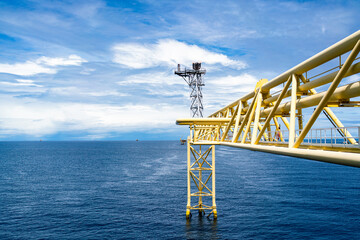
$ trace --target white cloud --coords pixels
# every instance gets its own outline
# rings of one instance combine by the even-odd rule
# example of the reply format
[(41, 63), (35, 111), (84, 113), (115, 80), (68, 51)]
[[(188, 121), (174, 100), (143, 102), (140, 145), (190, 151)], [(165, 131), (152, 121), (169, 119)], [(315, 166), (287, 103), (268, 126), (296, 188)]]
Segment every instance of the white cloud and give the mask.
[(229, 87), (240, 86), (253, 85), (255, 88), (255, 84), (261, 79), (258, 79), (254, 76), (247, 73), (245, 73), (237, 76), (233, 76), (229, 75), (224, 77), (216, 78), (210, 78), (205, 82), (216, 85)]
[(176, 67), (178, 63), (183, 64), (188, 64), (194, 62), (203, 62), (207, 64), (220, 64), (238, 69), (242, 69), (247, 66), (245, 62), (230, 59), (226, 55), (209, 51), (196, 45), (191, 45), (171, 39), (164, 39), (159, 41), (155, 44), (122, 43), (114, 45), (113, 49), (115, 55), (113, 61), (129, 68), (133, 68), (137, 69), (154, 67), (163, 65), (172, 67)]
[(44, 102), (35, 100), (13, 99), (9, 100), (4, 97), (0, 101), (7, 104), (0, 104), (0, 137), (9, 134), (26, 134), (38, 137), (62, 131), (86, 131), (90, 134), (94, 133), (99, 134), (111, 132), (122, 132), (146, 130), (147, 129), (167, 128), (175, 126), (175, 120), (188, 115), (187, 106), (177, 106), (164, 104), (148, 105), (130, 105), (118, 106), (103, 104), (69, 103), (58, 103)]
[(184, 90), (184, 88), (177, 89), (175, 88), (159, 88), (147, 87), (149, 88), (145, 88), (148, 94), (155, 96), (170, 97), (182, 96), (186, 98), (189, 98), (189, 90)]
[(204, 105), (206, 112), (206, 114), (210, 114), (231, 103), (248, 93), (255, 90), (256, 83), (260, 80), (257, 77), (247, 73), (242, 73), (244, 74), (232, 76), (234, 75), (230, 75), (217, 78), (213, 77), (205, 80), (205, 88), (203, 89), (204, 97)]
[(122, 81), (117, 82), (118, 85), (123, 86), (127, 86), (136, 85), (134, 87), (139, 90), (144, 90), (148, 94), (153, 96), (172, 97), (179, 96), (181, 95), (187, 98), (189, 97), (189, 89), (185, 81), (180, 77), (173, 74), (170, 74), (166, 72), (149, 72), (145, 73), (130, 75), (128, 76)]
[(27, 84), (33, 84), (34, 82), (34, 80), (26, 79), (16, 79), (17, 82)]
[(33, 80), (25, 79), (16, 79), (17, 82), (0, 82), (0, 84), (4, 85), (13, 86), (21, 86), (38, 87), (43, 87), (42, 85), (36, 84), (35, 84)]
[(46, 92), (47, 90), (44, 86), (36, 83), (32, 80), (26, 79), (16, 79), (16, 82), (12, 81), (0, 81), (0, 88), (2, 91), (7, 93), (11, 95), (18, 95), (19, 93), (23, 93), (40, 94)]
[(115, 90), (101, 90), (93, 91), (72, 86), (70, 87), (54, 87), (50, 89), (49, 88), (49, 93), (53, 95), (62, 96), (81, 96), (79, 95), (86, 96), (97, 97), (114, 96), (121, 97), (128, 96), (128, 94), (126, 93), (122, 93)]
[(57, 71), (56, 66), (68, 66), (72, 65), (74, 66), (78, 66), (87, 61), (76, 55), (71, 55), (66, 58), (51, 58), (43, 56), (34, 61), (27, 61), (23, 63), (7, 64), (0, 64), (0, 73), (7, 73), (22, 76), (30, 76), (42, 73), (49, 74), (55, 74)]
[(97, 69), (88, 68), (84, 68), (80, 73), (80, 74), (85, 75), (89, 75)]
[(147, 72), (149, 73), (144, 73), (131, 75), (127, 76), (124, 80), (117, 82), (117, 84), (123, 86), (123, 85), (138, 84), (144, 84), (157, 85), (164, 84), (168, 85), (181, 84), (185, 84), (185, 81), (183, 80), (179, 77), (173, 74), (169, 75), (171, 74), (164, 72)]
[(49, 66), (69, 66), (71, 65), (76, 66), (80, 66), (82, 63), (87, 62), (86, 60), (81, 58), (80, 56), (75, 55), (71, 55), (67, 57), (69, 58), (54, 58), (46, 57), (44, 56), (37, 59), (36, 62), (37, 64), (41, 64)]
[[(208, 90), (206, 91), (210, 94), (214, 96), (218, 96), (219, 94), (226, 95), (232, 94), (235, 93), (242, 94), (246, 94), (251, 91), (254, 91), (256, 83), (261, 80), (250, 74), (246, 73), (236, 76), (229, 75), (227, 76), (216, 78), (210, 78), (205, 81), (205, 84)], [(242, 97), (237, 95), (233, 98), (234, 102), (238, 97)]]
[(56, 73), (56, 70), (54, 69), (42, 66), (34, 62), (28, 61), (24, 62), (26, 63), (5, 64), (0, 64), (0, 73), (6, 73), (18, 75), (23, 76), (28, 76), (35, 75), (41, 73), (52, 74)]

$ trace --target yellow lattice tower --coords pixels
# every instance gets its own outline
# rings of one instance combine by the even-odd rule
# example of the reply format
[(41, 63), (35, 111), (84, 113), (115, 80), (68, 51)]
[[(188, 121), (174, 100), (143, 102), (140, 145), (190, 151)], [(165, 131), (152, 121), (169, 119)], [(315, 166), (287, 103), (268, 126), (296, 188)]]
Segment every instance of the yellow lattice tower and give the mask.
[[(198, 145), (198, 150), (194, 149), (196, 145), (193, 145), (189, 137), (187, 144), (187, 204), (186, 217), (188, 220), (191, 216), (191, 210), (198, 210), (200, 215), (205, 215), (205, 210), (210, 210), (209, 216), (213, 213), (214, 218), (217, 219), (217, 214), (215, 198), (215, 145)], [(205, 197), (212, 197), (212, 206), (205, 205), (203, 199)], [(197, 204), (191, 206), (192, 198), (198, 198)], [(192, 181), (195, 186), (195, 191), (192, 192), (191, 183)], [(207, 148), (204, 152), (204, 147)]]

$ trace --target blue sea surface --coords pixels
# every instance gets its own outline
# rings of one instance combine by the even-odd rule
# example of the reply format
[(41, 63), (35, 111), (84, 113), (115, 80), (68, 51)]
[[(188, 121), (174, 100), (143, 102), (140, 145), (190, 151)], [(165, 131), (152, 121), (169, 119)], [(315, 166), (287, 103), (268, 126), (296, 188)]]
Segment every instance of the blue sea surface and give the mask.
[(194, 212), (191, 221), (185, 220), (186, 200), (186, 145), (182, 145), (177, 141), (154, 141), (124, 142), (0, 142), (0, 239), (360, 239), (360, 169), (350, 167), (227, 147), (216, 147), (216, 188), (218, 215), (217, 221), (203, 217)]

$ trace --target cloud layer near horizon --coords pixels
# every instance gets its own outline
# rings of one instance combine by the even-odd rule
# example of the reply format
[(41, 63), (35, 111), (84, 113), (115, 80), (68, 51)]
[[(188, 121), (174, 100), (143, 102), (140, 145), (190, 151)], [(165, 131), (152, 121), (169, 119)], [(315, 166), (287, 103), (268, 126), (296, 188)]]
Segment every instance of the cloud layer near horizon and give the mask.
[(173, 126), (175, 118), (181, 118), (181, 112), (179, 113), (178, 108), (184, 110), (185, 106), (179, 106), (175, 107), (166, 103), (160, 106), (143, 105), (130, 105), (116, 106), (107, 104), (66, 103), (54, 103), (39, 101), (40, 100), (28, 102), (24, 105), (24, 101), (13, 99), (10, 103), (5, 99), (1, 99), (4, 104), (0, 105), (0, 110), (2, 114), (1, 122), (0, 134), (23, 134), (38, 137), (64, 131), (85, 131), (92, 134), (105, 134), (109, 132), (120, 132), (143, 131), (149, 129), (156, 129)]

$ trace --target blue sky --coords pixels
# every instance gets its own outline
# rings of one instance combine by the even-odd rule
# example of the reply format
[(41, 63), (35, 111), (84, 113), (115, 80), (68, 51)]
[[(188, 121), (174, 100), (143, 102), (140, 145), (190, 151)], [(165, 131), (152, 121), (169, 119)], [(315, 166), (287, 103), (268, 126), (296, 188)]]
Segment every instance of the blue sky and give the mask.
[(270, 79), (359, 29), (360, 1), (186, 1), (103, 1), (99, 0), (75, 1), (0, 1), (0, 140), (91, 140), (176, 139), (188, 136), (188, 128), (174, 125), (177, 118), (189, 117), (189, 91), (184, 81), (172, 73), (177, 63), (188, 66), (194, 61), (201, 61), (206, 69), (204, 93), (205, 116), (253, 90), (256, 82), (262, 78)]

